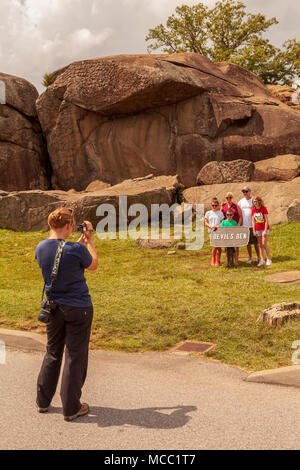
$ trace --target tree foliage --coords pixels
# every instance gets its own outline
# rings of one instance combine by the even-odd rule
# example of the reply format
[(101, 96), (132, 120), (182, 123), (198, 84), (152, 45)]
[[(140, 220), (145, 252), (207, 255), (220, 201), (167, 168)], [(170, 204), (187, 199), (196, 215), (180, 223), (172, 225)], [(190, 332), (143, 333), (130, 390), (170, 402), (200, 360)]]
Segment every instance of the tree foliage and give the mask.
[(52, 73), (47, 73), (45, 74), (44, 74), (42, 83), (44, 87), (47, 87), (51, 85), (54, 81), (54, 77)]
[(174, 13), (166, 20), (166, 26), (161, 24), (150, 30), (146, 38), (150, 43), (148, 47), (149, 52), (159, 49), (166, 53), (193, 52), (203, 54), (215, 62), (227, 61), (235, 63), (255, 73), (266, 83), (280, 83), (288, 85), (292, 85), (296, 77), (300, 76), (300, 42), (295, 39), (286, 40), (281, 49), (271, 44), (263, 35), (272, 25), (279, 24), (275, 17), (268, 19), (261, 13), (255, 14), (248, 13), (245, 6), (241, 1), (233, 0), (221, 0), (216, 3), (214, 8), (210, 9), (202, 3), (192, 6), (183, 5), (176, 8)]

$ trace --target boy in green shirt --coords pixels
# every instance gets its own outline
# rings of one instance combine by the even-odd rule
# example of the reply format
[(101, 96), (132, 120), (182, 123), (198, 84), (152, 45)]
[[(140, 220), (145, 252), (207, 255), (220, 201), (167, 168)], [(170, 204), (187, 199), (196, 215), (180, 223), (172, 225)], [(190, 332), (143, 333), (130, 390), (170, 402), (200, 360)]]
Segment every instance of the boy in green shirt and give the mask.
[[(236, 221), (234, 220), (233, 219), (233, 213), (234, 212), (229, 209), (226, 213), (226, 220), (222, 220), (221, 227), (227, 227), (236, 226), (238, 225)], [(235, 248), (233, 247), (226, 247), (225, 249), (227, 257), (227, 267), (234, 267), (234, 258)]]
[(236, 221), (234, 220), (233, 219), (233, 212), (229, 212), (229, 210), (226, 214), (226, 216), (227, 218), (222, 221), (221, 226), (221, 227), (236, 226), (238, 225)]

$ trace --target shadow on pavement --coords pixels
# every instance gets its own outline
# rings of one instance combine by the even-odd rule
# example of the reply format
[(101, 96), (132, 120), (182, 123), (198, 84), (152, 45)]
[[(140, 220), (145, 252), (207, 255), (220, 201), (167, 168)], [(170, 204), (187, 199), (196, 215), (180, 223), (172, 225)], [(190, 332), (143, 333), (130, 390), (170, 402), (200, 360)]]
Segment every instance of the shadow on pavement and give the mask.
[[(78, 418), (71, 422), (92, 423), (97, 423), (99, 427), (104, 427), (128, 425), (138, 426), (143, 428), (168, 429), (183, 427), (192, 418), (186, 415), (187, 413), (198, 410), (196, 406), (185, 406), (161, 407), (134, 409), (121, 409), (91, 406), (89, 414)], [(49, 413), (57, 412), (62, 409), (52, 407), (49, 411)]]

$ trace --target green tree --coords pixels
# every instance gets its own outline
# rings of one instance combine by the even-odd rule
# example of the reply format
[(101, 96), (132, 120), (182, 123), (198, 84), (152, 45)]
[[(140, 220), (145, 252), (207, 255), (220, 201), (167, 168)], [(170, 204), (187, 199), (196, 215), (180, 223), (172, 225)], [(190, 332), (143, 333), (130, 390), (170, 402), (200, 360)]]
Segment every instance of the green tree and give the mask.
[(263, 35), (271, 26), (279, 23), (275, 17), (268, 20), (264, 15), (247, 13), (245, 4), (236, 0), (221, 0), (216, 3), (214, 8), (210, 9), (201, 3), (193, 6), (182, 5), (176, 8), (174, 13), (167, 19), (166, 26), (161, 24), (150, 30), (145, 40), (151, 42), (148, 47), (149, 52), (160, 48), (165, 53), (188, 52), (195, 52), (205, 55), (215, 62), (228, 61), (238, 64), (258, 75), (266, 83), (279, 83), (291, 85), (296, 77), (300, 75), (300, 43), (295, 39), (286, 41), (280, 49), (272, 45)]
[(54, 82), (54, 77), (52, 73), (47, 73), (45, 74), (44, 74), (42, 83), (44, 87), (48, 87), (50, 85)]

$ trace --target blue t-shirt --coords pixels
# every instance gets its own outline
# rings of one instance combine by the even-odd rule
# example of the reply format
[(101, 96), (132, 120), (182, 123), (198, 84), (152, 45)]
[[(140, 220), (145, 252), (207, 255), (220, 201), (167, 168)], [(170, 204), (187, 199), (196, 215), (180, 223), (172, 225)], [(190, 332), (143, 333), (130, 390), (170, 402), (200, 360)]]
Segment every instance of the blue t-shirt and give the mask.
[[(57, 278), (54, 282), (51, 295), (51, 299), (60, 304), (71, 306), (82, 307), (93, 306), (84, 275), (84, 269), (89, 267), (92, 262), (92, 257), (87, 248), (82, 244), (78, 242), (67, 242), (63, 248), (58, 271)], [(35, 254), (36, 259), (41, 269), (46, 286), (45, 289), (47, 295), (49, 291), (51, 282), (50, 278), (57, 249), (61, 239), (46, 239), (38, 244)]]

